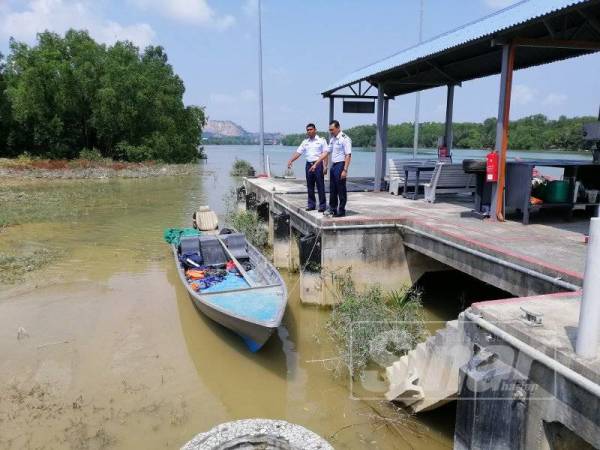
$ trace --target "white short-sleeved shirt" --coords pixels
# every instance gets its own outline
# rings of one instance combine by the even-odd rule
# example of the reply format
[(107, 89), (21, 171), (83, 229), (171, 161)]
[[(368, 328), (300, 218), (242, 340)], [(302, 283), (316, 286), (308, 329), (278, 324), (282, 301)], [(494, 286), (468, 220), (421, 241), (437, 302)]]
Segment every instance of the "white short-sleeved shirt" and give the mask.
[(329, 150), (331, 153), (332, 162), (335, 163), (344, 161), (346, 156), (351, 154), (352, 150), (352, 139), (340, 131), (337, 136), (331, 138), (329, 146)]
[(304, 153), (307, 161), (310, 162), (315, 162), (320, 158), (323, 153), (326, 153), (330, 150), (325, 139), (317, 135), (312, 139), (308, 138), (303, 141), (297, 149), (297, 153), (302, 154)]

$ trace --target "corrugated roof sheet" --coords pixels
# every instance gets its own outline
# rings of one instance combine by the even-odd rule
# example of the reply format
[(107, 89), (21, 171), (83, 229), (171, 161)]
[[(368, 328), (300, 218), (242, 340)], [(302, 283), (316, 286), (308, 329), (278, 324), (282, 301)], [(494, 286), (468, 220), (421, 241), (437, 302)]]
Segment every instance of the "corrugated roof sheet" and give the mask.
[(330, 87), (325, 92), (330, 92), (381, 73), (458, 46), (493, 35), (499, 32), (529, 21), (580, 4), (588, 3), (592, 0), (524, 0), (512, 6), (443, 34), (358, 70), (354, 72)]

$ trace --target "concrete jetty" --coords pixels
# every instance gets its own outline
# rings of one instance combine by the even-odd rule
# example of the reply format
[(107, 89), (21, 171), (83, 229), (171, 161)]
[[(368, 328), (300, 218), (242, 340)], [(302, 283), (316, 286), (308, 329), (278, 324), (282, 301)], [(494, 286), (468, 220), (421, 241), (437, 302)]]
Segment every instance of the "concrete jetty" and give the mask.
[(267, 220), (277, 266), (300, 271), (301, 299), (307, 303), (328, 304), (333, 302), (331, 274), (349, 267), (356, 285), (375, 283), (391, 290), (415, 282), (427, 271), (456, 269), (512, 294), (515, 298), (477, 303), (387, 369), (389, 387), (387, 399), (401, 402), (413, 412), (425, 411), (457, 399), (456, 448), (578, 448), (600, 448), (600, 359), (581, 359), (575, 353), (589, 220), (544, 219), (542, 223), (524, 225), (515, 221), (499, 222), (481, 221), (471, 215), (471, 199), (455, 197), (434, 204), (371, 191), (373, 179), (349, 179), (349, 201), (345, 218), (325, 218), (322, 214), (305, 211), (306, 195), (303, 180), (247, 179), (245, 185), (247, 204), (260, 210)]
[(385, 288), (394, 289), (416, 282), (425, 272), (454, 268), (517, 296), (527, 296), (577, 290), (582, 286), (586, 245), (585, 238), (588, 224), (584, 221), (566, 222), (561, 219), (551, 223), (524, 225), (518, 222), (490, 223), (471, 217), (471, 198), (457, 199), (432, 204), (419, 200), (415, 201), (381, 192), (370, 192), (373, 179), (349, 179), (348, 186), (350, 192), (346, 218), (326, 218), (320, 213), (303, 211), (306, 204), (306, 192), (302, 180), (252, 178), (245, 181), (246, 194), (251, 204), (262, 209), (269, 222), (269, 233), (274, 252), (274, 262), (279, 268), (298, 269), (301, 275), (301, 300), (306, 303), (328, 304), (334, 301), (330, 287), (331, 274), (351, 266), (354, 280), (358, 285), (376, 282)]

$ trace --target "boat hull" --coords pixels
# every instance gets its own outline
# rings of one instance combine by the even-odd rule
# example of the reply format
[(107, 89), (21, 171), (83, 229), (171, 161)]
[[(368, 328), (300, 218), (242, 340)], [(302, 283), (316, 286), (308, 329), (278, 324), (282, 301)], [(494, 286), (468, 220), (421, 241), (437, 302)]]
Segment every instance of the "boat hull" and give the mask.
[(205, 294), (197, 293), (192, 290), (186, 279), (184, 270), (179, 261), (176, 247), (172, 246), (175, 262), (179, 277), (194, 305), (200, 312), (215, 322), (231, 330), (241, 337), (251, 351), (255, 352), (262, 348), (281, 323), (287, 302), (287, 290), (284, 282), (279, 273), (256, 248), (248, 244), (248, 252), (255, 267), (260, 267), (260, 274), (267, 286), (244, 290), (246, 292), (258, 292), (270, 289), (275, 291), (280, 299), (280, 305), (276, 315), (272, 320), (264, 321), (249, 320), (245, 318), (217, 307), (210, 301), (210, 297), (228, 294), (236, 294), (229, 292)]

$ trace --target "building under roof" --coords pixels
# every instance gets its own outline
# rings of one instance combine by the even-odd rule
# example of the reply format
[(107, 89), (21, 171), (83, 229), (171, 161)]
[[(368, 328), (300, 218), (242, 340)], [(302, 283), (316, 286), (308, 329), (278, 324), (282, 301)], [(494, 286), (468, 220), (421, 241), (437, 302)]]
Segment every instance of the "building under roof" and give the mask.
[[(591, 53), (600, 50), (600, 0), (523, 0), (512, 6), (438, 36), (353, 72), (322, 92), (323, 96), (330, 99), (330, 120), (334, 114), (334, 99), (339, 98), (361, 100), (377, 100), (377, 135), (375, 189), (380, 191), (386, 166), (386, 138), (388, 101), (400, 95), (448, 85), (448, 93), (444, 142), (449, 149), (452, 145), (452, 116), (454, 87), (465, 81), (501, 73), (497, 138), (496, 147), (501, 153), (501, 174), (505, 163), (508, 140), (508, 123), (513, 70), (545, 64)], [(502, 192), (504, 188), (502, 177), (496, 190)], [(377, 96), (368, 94), (372, 87), (377, 88)]]

